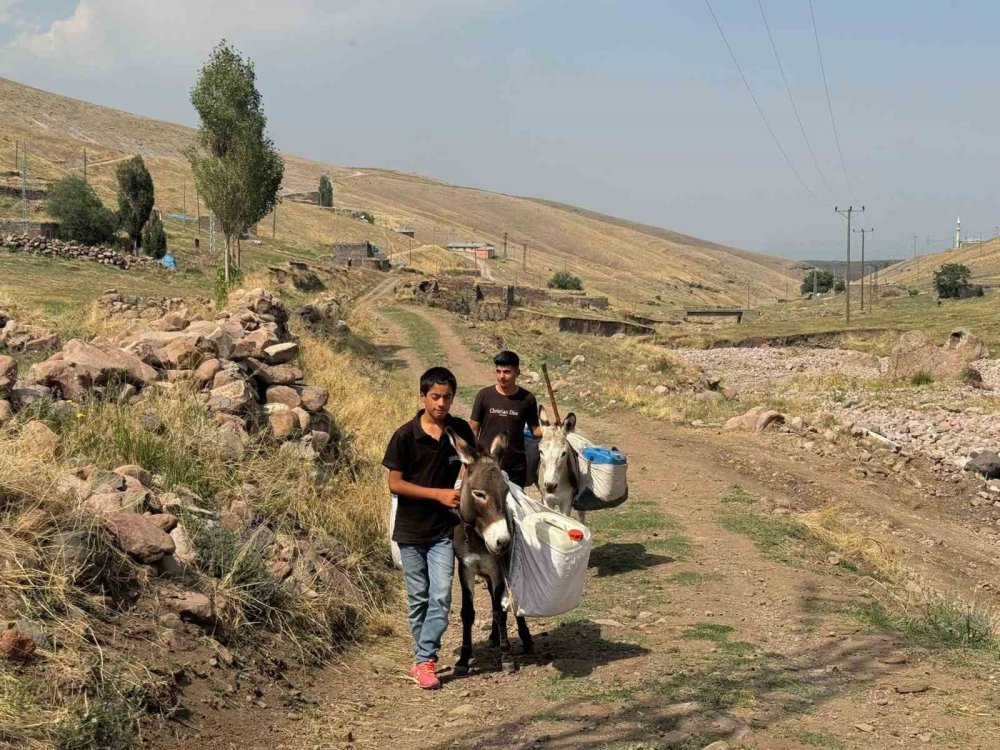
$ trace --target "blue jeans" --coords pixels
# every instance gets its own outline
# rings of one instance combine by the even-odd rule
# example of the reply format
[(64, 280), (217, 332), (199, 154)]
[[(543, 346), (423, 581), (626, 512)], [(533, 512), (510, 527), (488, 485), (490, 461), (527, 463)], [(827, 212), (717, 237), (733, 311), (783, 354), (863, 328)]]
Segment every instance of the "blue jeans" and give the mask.
[(431, 544), (399, 544), (403, 572), (407, 590), (409, 624), (414, 643), (413, 649), (415, 662), (420, 663), (437, 659), (443, 635), (447, 627), (452, 597), (452, 582), (455, 558), (452, 538), (448, 537)]

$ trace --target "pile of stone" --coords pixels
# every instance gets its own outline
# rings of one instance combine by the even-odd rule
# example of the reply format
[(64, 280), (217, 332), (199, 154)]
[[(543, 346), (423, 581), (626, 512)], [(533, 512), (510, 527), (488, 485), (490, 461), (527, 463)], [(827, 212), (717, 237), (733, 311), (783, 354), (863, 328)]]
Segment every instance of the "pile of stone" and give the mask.
[[(108, 289), (97, 300), (98, 305), (106, 317), (133, 320), (152, 320), (160, 318), (171, 312), (176, 312), (183, 316), (188, 315), (188, 302), (181, 298), (142, 297), (122, 294), (116, 289)], [(208, 309), (211, 303), (207, 298), (196, 300), (197, 305), (202, 308)]]
[(287, 326), (289, 313), (280, 300), (259, 289), (241, 294), (230, 310), (209, 318), (186, 316), (177, 311), (169, 312), (142, 329), (87, 342), (72, 338), (61, 350), (44, 361), (34, 364), (20, 380), (13, 359), (0, 366), (0, 393), (9, 393), (10, 401), (0, 402), (0, 412), (11, 413), (38, 399), (80, 403), (95, 396), (138, 400), (150, 389), (168, 390), (183, 387), (197, 391), (214, 423), (225, 434), (222, 439), (238, 453), (253, 431), (264, 427), (287, 453), (309, 459), (332, 457), (335, 449), (333, 417), (324, 410), (328, 397), (327, 389), (303, 384), (303, 373), (294, 363), (299, 349)]
[(891, 380), (901, 380), (910, 378), (920, 373), (926, 373), (938, 382), (959, 382), (967, 385), (978, 386), (983, 384), (983, 377), (975, 363), (988, 357), (988, 349), (982, 338), (963, 330), (953, 331), (943, 346), (934, 345), (921, 331), (909, 331), (902, 334), (892, 350), (884, 369), (884, 376)]
[(328, 296), (303, 306), (297, 311), (297, 315), (306, 328), (318, 335), (330, 335), (343, 334), (350, 330), (344, 318), (347, 303), (351, 297), (345, 295), (341, 296)]
[(14, 318), (13, 313), (5, 307), (0, 306), (0, 351), (4, 350), (14, 352), (43, 352), (58, 346), (59, 341), (57, 335), (49, 329), (27, 324)]
[(85, 245), (75, 242), (35, 236), (23, 235), (7, 235), (0, 239), (0, 246), (9, 251), (42, 256), (95, 261), (102, 264), (125, 270), (138, 266), (156, 266), (156, 261), (146, 256), (139, 256), (124, 254), (106, 247)]

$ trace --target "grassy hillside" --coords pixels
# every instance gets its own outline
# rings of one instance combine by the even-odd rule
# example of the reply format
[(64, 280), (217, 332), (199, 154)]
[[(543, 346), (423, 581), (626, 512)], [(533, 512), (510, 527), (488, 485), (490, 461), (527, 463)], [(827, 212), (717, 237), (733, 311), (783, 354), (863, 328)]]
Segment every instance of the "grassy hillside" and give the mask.
[[(269, 216), (260, 225), (266, 253), (273, 226), (276, 242), (317, 253), (328, 242), (369, 240), (396, 254), (408, 248), (408, 239), (391, 230), (404, 225), (416, 229), (415, 246), (467, 239), (490, 241), (502, 248), (504, 232), (509, 235), (509, 258), (493, 262), (493, 276), (503, 280), (543, 284), (555, 270), (567, 269), (583, 277), (587, 289), (619, 297), (630, 306), (675, 307), (693, 304), (733, 304), (745, 301), (748, 281), (756, 305), (783, 296), (786, 282), (793, 287), (792, 262), (727, 247), (656, 228), (542, 200), (517, 197), (450, 185), (432, 179), (385, 170), (337, 167), (286, 154), (285, 192), (314, 190), (323, 171), (332, 179), (337, 207), (371, 211), (377, 218), (375, 226), (308, 204), (286, 201), (279, 206), (276, 223)], [(28, 171), (32, 183), (45, 184), (67, 173), (82, 171), (84, 147), (89, 160), (88, 178), (110, 202), (117, 162), (136, 153), (144, 156), (157, 184), (157, 204), (165, 213), (195, 213), (194, 184), (183, 153), (194, 137), (191, 129), (59, 96), (0, 79), (0, 173), (13, 169), (15, 140), (28, 141)], [(17, 206), (0, 204), (0, 214), (18, 216)], [(188, 233), (179, 249), (190, 249), (194, 234)], [(528, 244), (526, 271), (522, 244)]]
[(959, 263), (967, 266), (972, 273), (972, 277), (975, 282), (990, 285), (1000, 284), (1000, 238), (979, 243), (969, 244), (957, 249), (949, 249), (929, 255), (919, 256), (896, 265), (880, 273), (879, 279), (888, 283), (918, 287), (923, 286), (929, 287), (932, 283), (933, 273), (942, 265), (948, 263)]

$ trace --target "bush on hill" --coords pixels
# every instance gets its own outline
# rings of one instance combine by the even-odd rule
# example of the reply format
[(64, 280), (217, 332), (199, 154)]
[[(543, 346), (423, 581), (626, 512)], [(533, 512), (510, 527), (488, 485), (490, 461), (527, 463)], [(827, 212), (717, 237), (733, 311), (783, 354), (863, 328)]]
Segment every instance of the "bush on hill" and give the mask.
[(167, 250), (167, 240), (163, 225), (159, 217), (155, 217), (149, 221), (143, 233), (142, 247), (146, 254), (157, 259), (163, 258)]
[(104, 206), (92, 188), (79, 177), (71, 175), (56, 182), (49, 190), (47, 201), (47, 212), (60, 222), (59, 233), (60, 238), (90, 245), (104, 244), (111, 241), (117, 230), (117, 221), (113, 212)]
[(547, 284), (548, 288), (566, 290), (583, 290), (582, 280), (578, 277), (566, 271), (559, 271), (553, 275)]
[(818, 293), (824, 293), (830, 291), (834, 285), (834, 280), (833, 275), (830, 271), (819, 269), (813, 269), (807, 273), (803, 279), (801, 286), (801, 294)]

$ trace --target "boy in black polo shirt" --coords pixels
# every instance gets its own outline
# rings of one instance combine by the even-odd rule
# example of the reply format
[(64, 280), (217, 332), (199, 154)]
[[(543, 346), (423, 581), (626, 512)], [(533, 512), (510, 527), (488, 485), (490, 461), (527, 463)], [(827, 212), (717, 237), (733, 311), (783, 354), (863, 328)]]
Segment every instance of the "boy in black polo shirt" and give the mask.
[(539, 423), (537, 401), (533, 393), (517, 385), (519, 373), (519, 356), (514, 352), (505, 350), (497, 354), (494, 360), (497, 384), (480, 390), (475, 399), (469, 424), (480, 446), (490, 446), (496, 436), (507, 431), (509, 438), (508, 446), (502, 461), (501, 468), (506, 471), (511, 482), (523, 488), (528, 480), (528, 465), (523, 430), (526, 425), (534, 436), (540, 438), (542, 433)]
[(382, 463), (388, 470), (388, 489), (399, 497), (392, 539), (399, 545), (408, 600), (408, 619), (414, 642), (414, 664), (409, 673), (421, 688), (432, 689), (441, 687), (434, 670), (450, 610), (454, 567), (453, 530), (458, 521), (459, 492), (454, 488), (462, 464), (443, 429), (450, 426), (457, 435), (469, 442), (475, 441), (468, 423), (449, 414), (457, 388), (455, 376), (447, 368), (435, 367), (423, 373), (420, 382), (420, 397), (423, 407), (413, 419), (396, 430), (389, 443)]

